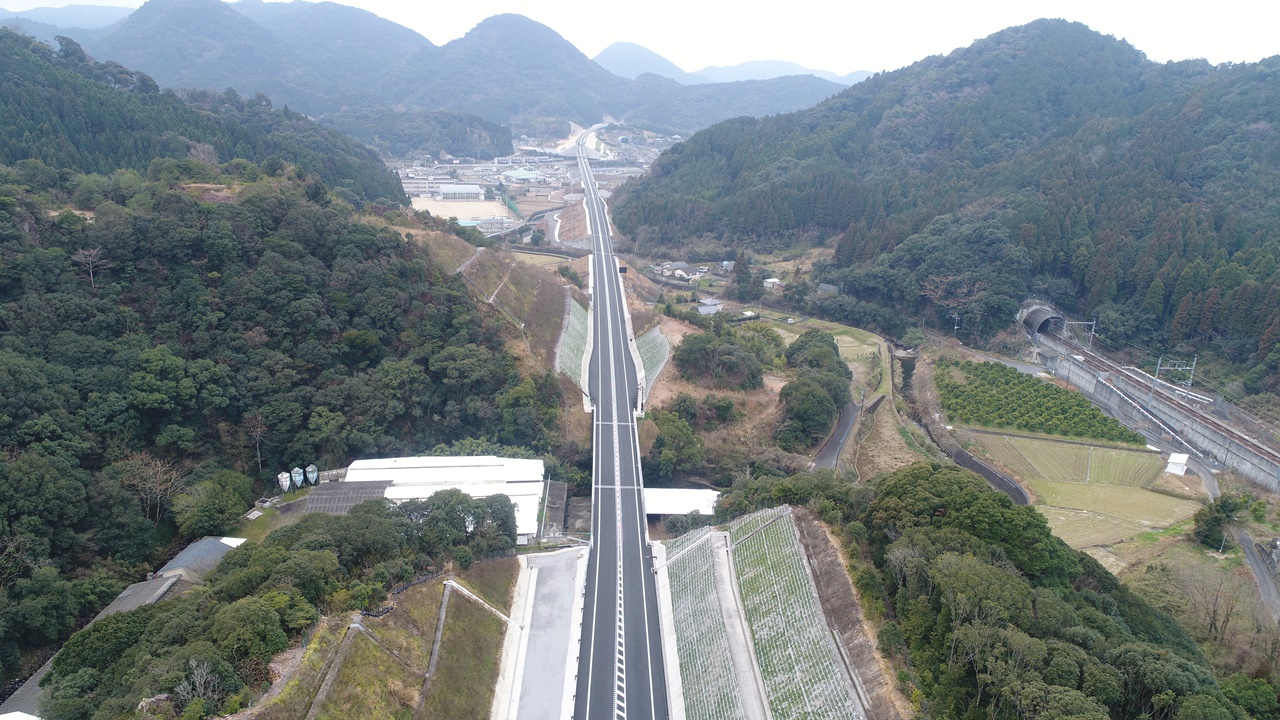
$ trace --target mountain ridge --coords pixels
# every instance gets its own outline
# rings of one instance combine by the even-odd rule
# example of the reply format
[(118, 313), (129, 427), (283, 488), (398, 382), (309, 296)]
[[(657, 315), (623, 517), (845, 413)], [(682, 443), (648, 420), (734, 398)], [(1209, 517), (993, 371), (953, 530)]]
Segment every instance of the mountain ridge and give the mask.
[(614, 220), (621, 232), (652, 251), (663, 246), (708, 257), (741, 251), (780, 252), (797, 246), (834, 245), (834, 259), (816, 268), (813, 279), (843, 288), (839, 294), (811, 298), (804, 309), (841, 321), (900, 334), (912, 320), (947, 329), (953, 313), (978, 341), (1006, 326), (1021, 302), (1031, 295), (1049, 299), (1069, 313), (1098, 320), (1098, 341), (1116, 349), (1136, 344), (1213, 358), (1244, 396), (1280, 390), (1280, 237), (1280, 208), (1265, 199), (1280, 195), (1280, 152), (1274, 131), (1280, 123), (1280, 94), (1273, 89), (1280, 56), (1252, 64), (1155, 63), (1128, 43), (1062, 20), (1041, 20), (994, 34), (960, 50), (875, 76), (808, 110), (760, 119), (739, 118), (704, 129), (657, 158), (648, 177), (624, 185), (614, 199)]
[(79, 5), (74, 4), (61, 7), (39, 7), (21, 11), (10, 11), (0, 8), (0, 20), (12, 18), (24, 18), (35, 22), (67, 28), (95, 29), (108, 26), (123, 19), (133, 12), (134, 8), (119, 6)]
[[(204, 88), (219, 92), (230, 86), (248, 97), (263, 92), (274, 101), (313, 116), (381, 106), (404, 110), (448, 111), (475, 115), (487, 121), (511, 124), (530, 134), (561, 134), (568, 121), (591, 125), (606, 116), (645, 118), (657, 101), (673, 104), (669, 117), (679, 118), (683, 126), (671, 128), (684, 134), (728, 117), (735, 107), (770, 115), (812, 105), (840, 89), (803, 80), (686, 91), (618, 77), (591, 60), (552, 29), (521, 16), (509, 14), (486, 19), (462, 37), (438, 47), (417, 33), (367, 12), (332, 3), (265, 3), (249, 0), (227, 5), (216, 0), (150, 0), (122, 22), (108, 27), (69, 33), (93, 56), (147, 72), (163, 86)], [(62, 30), (18, 21), (18, 26), (51, 43)], [(368, 124), (360, 137), (372, 141), (388, 127)], [(361, 113), (368, 119), (383, 118), (403, 125), (386, 113)]]
[(855, 84), (871, 76), (869, 71), (855, 71), (843, 76), (829, 71), (811, 69), (789, 61), (769, 60), (749, 61), (730, 66), (709, 66), (696, 72), (686, 72), (661, 55), (638, 44), (629, 42), (617, 42), (604, 49), (592, 59), (615, 74), (632, 79), (648, 72), (688, 85), (695, 84), (736, 82), (748, 80), (772, 80), (780, 77), (809, 75), (846, 86)]

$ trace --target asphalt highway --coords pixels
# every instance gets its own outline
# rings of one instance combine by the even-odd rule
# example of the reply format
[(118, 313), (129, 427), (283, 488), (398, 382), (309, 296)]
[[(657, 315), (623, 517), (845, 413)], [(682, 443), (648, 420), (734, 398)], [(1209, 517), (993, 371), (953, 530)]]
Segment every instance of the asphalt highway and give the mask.
[(616, 259), (613, 254), (605, 204), (599, 194), (580, 140), (578, 155), (593, 241), (592, 270), (593, 354), (590, 363), (588, 390), (594, 405), (594, 450), (592, 542), (586, 576), (584, 609), (574, 714), (577, 720), (630, 719), (666, 720), (668, 713), (656, 587), (643, 507), (643, 489), (634, 412), (637, 395), (637, 369), (628, 345), (626, 307)]

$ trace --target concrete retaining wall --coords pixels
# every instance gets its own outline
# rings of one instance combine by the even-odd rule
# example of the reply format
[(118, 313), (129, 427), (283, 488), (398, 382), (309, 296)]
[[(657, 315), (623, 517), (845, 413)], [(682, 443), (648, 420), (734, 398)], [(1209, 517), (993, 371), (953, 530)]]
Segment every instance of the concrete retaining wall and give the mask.
[[(1047, 364), (1056, 376), (1077, 388), (1090, 399), (1129, 427), (1146, 431), (1168, 438), (1167, 428), (1196, 450), (1235, 470), (1259, 485), (1274, 492), (1280, 492), (1280, 465), (1196, 417), (1161, 395), (1151, 393), (1149, 386), (1139, 383), (1124, 375), (1100, 372), (1071, 357), (1080, 350), (1047, 336), (1040, 336), (1040, 342), (1060, 354), (1049, 358)], [(1142, 405), (1164, 428), (1143, 413), (1134, 403)]]

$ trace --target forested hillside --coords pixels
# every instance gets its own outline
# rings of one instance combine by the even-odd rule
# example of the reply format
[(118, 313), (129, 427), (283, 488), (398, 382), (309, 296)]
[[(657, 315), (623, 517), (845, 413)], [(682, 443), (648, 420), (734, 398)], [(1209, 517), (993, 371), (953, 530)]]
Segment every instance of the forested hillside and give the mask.
[[(233, 93), (179, 97), (117, 64), (92, 62), (67, 42), (59, 53), (0, 30), (4, 66), (0, 164), (0, 671), (6, 679), (39, 665), (47, 651), (94, 614), (127, 583), (141, 579), (190, 538), (227, 531), (280, 469), (312, 463), (339, 468), (355, 456), (418, 453), (461, 440), (519, 446), (519, 452), (546, 452), (556, 446), (559, 387), (551, 376), (522, 377), (495, 315), (472, 301), (462, 280), (441, 270), (412, 234), (451, 231), (450, 224), (403, 214), (398, 183), (371, 151), (297, 115), (272, 111), (266, 99), (244, 101)], [(366, 589), (357, 607), (378, 595)], [(383, 576), (364, 588), (386, 586)]]
[(1114, 348), (1128, 343), (1213, 353), (1246, 394), (1280, 390), (1280, 235), (1280, 208), (1272, 200), (1280, 191), (1280, 122), (1279, 57), (1252, 64), (1212, 66), (1200, 60), (1156, 65), (1128, 44), (1064, 21), (1044, 20), (998, 33), (961, 50), (869, 79), (810, 110), (766, 119), (737, 119), (703, 130), (656, 161), (651, 176), (625, 186), (614, 209), (618, 227), (646, 247), (697, 245), (762, 251), (834, 241), (836, 259), (817, 274), (845, 291), (815, 304), (823, 314), (901, 332), (905, 316), (936, 324), (955, 312), (977, 338), (1009, 325), (1019, 303), (1031, 294), (1049, 298), (1073, 314), (1098, 318), (1101, 340)]
[(511, 130), (505, 126), (473, 116), (447, 111), (410, 110), (379, 106), (371, 107), (354, 106), (328, 114), (317, 122), (364, 141), (390, 157), (407, 158), (419, 153), (426, 153), (438, 158), (446, 154), (458, 157), (490, 158), (514, 153)]
[(271, 158), (291, 162), (349, 198), (361, 202), (404, 203), (404, 196), (398, 179), (371, 150), (292, 112), (273, 110), (269, 99), (262, 96), (247, 100), (234, 93), (192, 93), (185, 100), (171, 92), (162, 92), (150, 77), (112, 62), (96, 63), (73, 41), (64, 40), (58, 51), (0, 27), (0, 61), (6, 69), (0, 83), (0, 163), (11, 164), (24, 159), (36, 159), (53, 168), (90, 173), (108, 173), (126, 168), (144, 172), (156, 158), (179, 160), (193, 158), (217, 165), (237, 158), (262, 163)]

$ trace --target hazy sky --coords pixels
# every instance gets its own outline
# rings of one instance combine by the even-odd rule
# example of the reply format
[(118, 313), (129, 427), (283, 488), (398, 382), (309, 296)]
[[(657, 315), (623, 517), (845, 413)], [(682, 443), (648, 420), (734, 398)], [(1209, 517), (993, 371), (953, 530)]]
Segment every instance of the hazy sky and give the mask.
[[(653, 0), (621, 3), (519, 2), (512, 0), (344, 0), (344, 4), (360, 7), (414, 29), (438, 45), (460, 36), (485, 17), (501, 13), (519, 13), (550, 26), (591, 57), (615, 41), (635, 42), (657, 52), (689, 72), (710, 65), (729, 65), (751, 60), (778, 59), (839, 73), (896, 69), (930, 55), (946, 53), (1006, 27), (1047, 16), (1083, 22), (1094, 30), (1125, 39), (1156, 61), (1205, 58), (1213, 62), (1251, 62), (1280, 53), (1280, 4), (1272, 0), (1224, 0), (1197, 4), (1146, 0), (982, 0), (968, 3), (921, 0), (914, 2), (811, 2), (798, 5), (770, 0), (754, 3), (696, 0)], [(0, 6), (10, 10), (66, 4), (57, 0), (0, 0)], [(77, 0), (82, 3), (138, 6), (142, 0)]]

